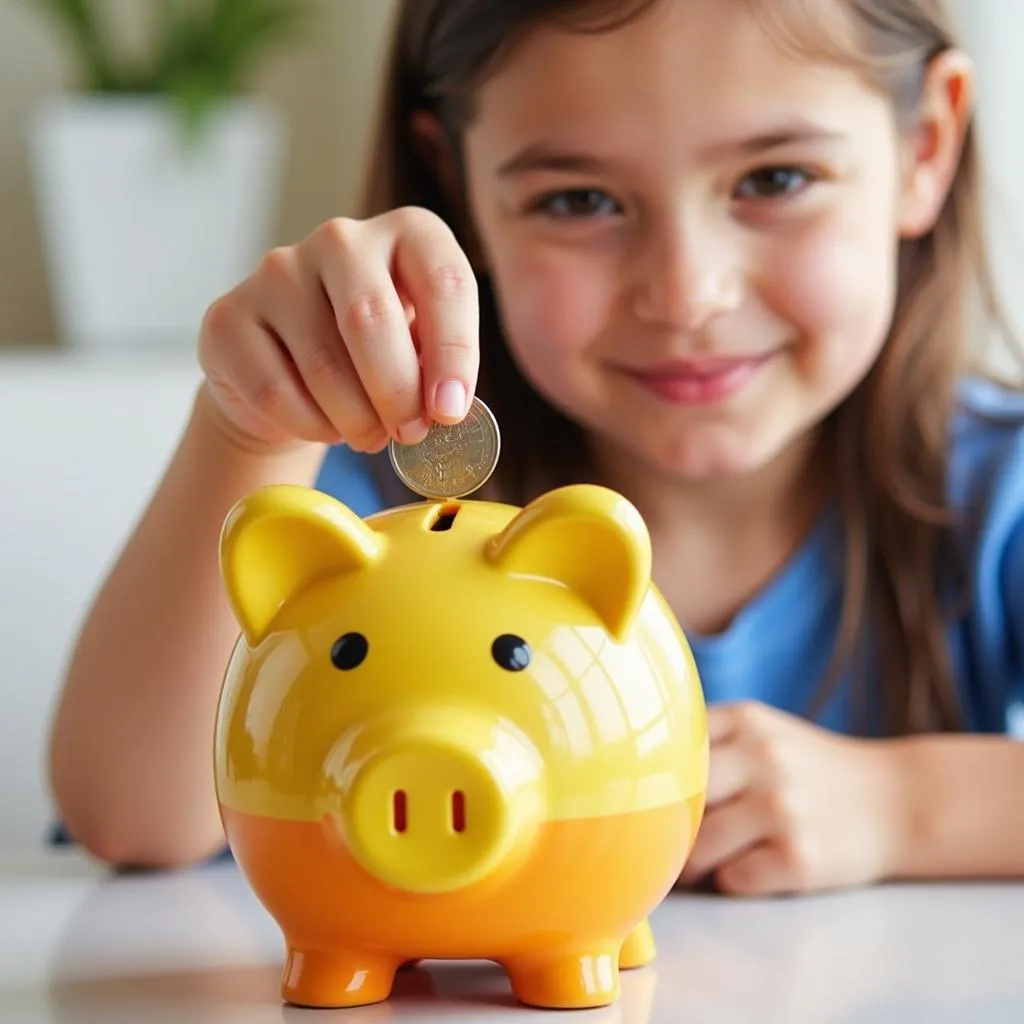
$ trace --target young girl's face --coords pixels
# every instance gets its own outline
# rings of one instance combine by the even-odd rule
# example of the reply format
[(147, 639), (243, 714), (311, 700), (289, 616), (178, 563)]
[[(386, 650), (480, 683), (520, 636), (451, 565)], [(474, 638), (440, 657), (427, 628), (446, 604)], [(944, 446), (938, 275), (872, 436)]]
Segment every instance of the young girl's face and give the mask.
[(836, 406), (868, 371), (886, 337), (894, 305), (897, 248), (901, 223), (901, 145), (890, 104), (848, 69), (800, 62), (777, 47), (740, 0), (668, 0), (622, 28), (592, 36), (551, 30), (533, 35), (483, 88), (466, 139), (467, 193), (483, 257), (494, 282), (509, 344), (522, 369), (541, 393), (596, 436), (665, 473), (694, 479), (748, 471), (764, 464)]

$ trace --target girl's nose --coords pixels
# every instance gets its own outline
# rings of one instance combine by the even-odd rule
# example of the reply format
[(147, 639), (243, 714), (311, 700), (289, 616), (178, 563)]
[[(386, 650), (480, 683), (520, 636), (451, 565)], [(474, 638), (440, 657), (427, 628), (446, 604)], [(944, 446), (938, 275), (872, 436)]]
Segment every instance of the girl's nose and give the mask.
[(716, 318), (737, 309), (743, 298), (744, 278), (737, 240), (726, 237), (729, 231), (691, 223), (684, 225), (678, 220), (674, 224), (661, 225), (644, 240), (645, 253), (635, 261), (634, 312), (639, 319), (680, 331), (697, 331)]

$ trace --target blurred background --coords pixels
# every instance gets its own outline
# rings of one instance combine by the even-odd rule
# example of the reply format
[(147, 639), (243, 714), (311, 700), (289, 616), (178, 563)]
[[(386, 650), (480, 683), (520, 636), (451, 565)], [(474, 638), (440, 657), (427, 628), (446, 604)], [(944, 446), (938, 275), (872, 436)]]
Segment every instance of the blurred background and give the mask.
[[(52, 816), (46, 791), (43, 752), (49, 716), (71, 644), (89, 599), (162, 471), (183, 424), (196, 382), (195, 333), (207, 302), (246, 275), (266, 247), (298, 239), (328, 217), (356, 211), (392, 0), (185, 0), (0, 0), (0, 846), (38, 846)], [(978, 65), (982, 135), (988, 158), (987, 199), (999, 285), (1017, 330), (1024, 328), (1024, 121), (1020, 116), (1024, 95), (1023, 0), (954, 0), (964, 42)], [(188, 24), (160, 21), (161, 10), (213, 12)]]
[[(187, 223), (168, 238), (133, 237), (122, 270), (141, 252), (153, 264), (167, 247), (195, 242), (183, 234), (204, 214), (211, 220), (204, 238), (213, 246), (218, 214), (258, 222), (267, 238), (253, 239), (253, 229), (240, 231), (248, 248), (244, 256), (218, 250), (220, 264), (206, 263), (218, 276), (233, 259), (247, 260), (265, 241), (293, 240), (352, 203), (360, 176), (381, 51), (394, 0), (217, 0), (229, 15), (199, 27), (192, 60), (153, 78), (155, 107), (179, 109), (175, 101), (191, 87), (216, 110), (220, 74), (248, 101), (261, 105), (256, 116), (277, 115), (274, 126), (224, 118), (201, 142), (196, 167), (146, 166), (142, 149), (148, 142), (156, 151), (178, 140), (151, 141), (168, 123), (157, 123), (158, 114), (116, 108), (116, 92), (101, 97), (111, 109), (104, 120), (100, 109), (87, 109), (83, 98), (88, 46), (69, 24), (75, 9), (93, 10), (125, 79), (155, 43), (168, 38), (154, 14), (166, 5), (157, 0), (0, 0), (0, 345), (51, 345), (60, 340), (62, 287), (87, 304), (107, 299), (113, 309), (105, 315), (89, 306), (89, 318), (116, 335), (137, 323), (141, 335), (130, 348), (180, 340), (152, 337), (161, 312), (170, 320), (175, 314), (154, 295), (148, 311), (140, 299), (133, 309), (103, 289), (104, 278), (78, 265), (88, 255), (114, 263), (101, 241), (122, 225), (116, 211), (133, 203), (143, 210), (155, 199), (178, 204)], [(62, 263), (47, 265), (46, 217), (63, 217), (64, 225), (53, 229), (51, 258)], [(95, 251), (87, 255), (73, 233), (96, 228)], [(203, 251), (174, 252), (160, 258), (203, 260)], [(151, 214), (153, 226), (174, 227), (174, 211), (165, 209), (163, 221)], [(257, 12), (250, 26), (229, 12), (239, 8)], [(78, 100), (81, 107), (51, 108), (57, 99)], [(75, 339), (103, 347), (118, 340)], [(46, 156), (64, 157), (66, 167), (54, 167)], [(178, 0), (171, 8), (204, 6)], [(80, 201), (91, 200), (93, 222)], [(279, 7), (295, 16), (273, 18)]]

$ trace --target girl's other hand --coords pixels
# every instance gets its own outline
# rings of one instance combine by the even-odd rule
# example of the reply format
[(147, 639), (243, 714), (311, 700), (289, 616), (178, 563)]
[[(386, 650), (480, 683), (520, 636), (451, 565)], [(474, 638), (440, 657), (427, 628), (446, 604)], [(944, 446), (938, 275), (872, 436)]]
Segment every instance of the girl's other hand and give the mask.
[(402, 208), (365, 221), (338, 218), (325, 222), (298, 245), (270, 250), (250, 277), (212, 304), (204, 317), (199, 342), (199, 360), (206, 377), (203, 385), (228, 432), (256, 449), (274, 449), (296, 441), (346, 444), (359, 451), (379, 451), (391, 437), (409, 444), (423, 439), (431, 421), (458, 422), (466, 414), (476, 383), (479, 362), (477, 285), (471, 264), (446, 223), (426, 209)]
[(756, 896), (780, 895), (866, 884), (882, 879), (890, 870), (900, 829), (899, 774), (889, 745), (837, 735), (756, 701), (708, 707), (711, 748), (710, 775), (706, 813), (693, 851), (678, 881), (685, 886), (712, 881), (714, 889), (730, 894)]

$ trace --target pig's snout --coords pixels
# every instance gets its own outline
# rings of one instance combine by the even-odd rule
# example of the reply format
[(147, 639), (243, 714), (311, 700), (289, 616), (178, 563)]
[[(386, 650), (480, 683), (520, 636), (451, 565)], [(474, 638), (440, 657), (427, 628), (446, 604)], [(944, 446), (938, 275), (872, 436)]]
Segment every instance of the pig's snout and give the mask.
[(408, 892), (435, 894), (460, 889), (517, 864), (546, 813), (541, 759), (531, 743), (496, 717), (433, 709), (406, 713), (367, 727), (349, 748), (342, 792), (341, 824), (349, 850), (368, 872), (387, 884)]

